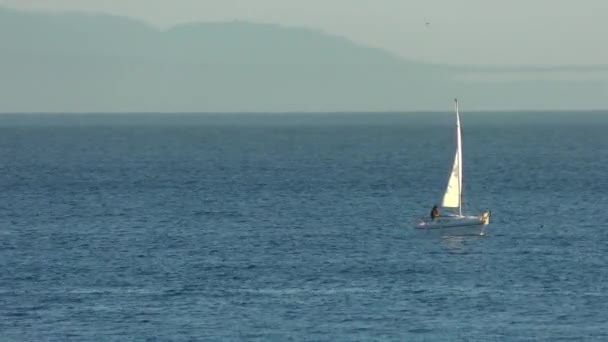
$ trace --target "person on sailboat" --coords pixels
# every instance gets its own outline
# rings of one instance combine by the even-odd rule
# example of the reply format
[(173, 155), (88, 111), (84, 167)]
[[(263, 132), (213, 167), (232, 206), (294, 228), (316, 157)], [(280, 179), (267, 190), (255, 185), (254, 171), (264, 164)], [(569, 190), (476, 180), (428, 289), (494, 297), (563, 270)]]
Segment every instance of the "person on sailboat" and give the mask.
[(440, 212), (438, 207), (436, 204), (432, 209), (430, 215), (432, 220), (440, 216)]

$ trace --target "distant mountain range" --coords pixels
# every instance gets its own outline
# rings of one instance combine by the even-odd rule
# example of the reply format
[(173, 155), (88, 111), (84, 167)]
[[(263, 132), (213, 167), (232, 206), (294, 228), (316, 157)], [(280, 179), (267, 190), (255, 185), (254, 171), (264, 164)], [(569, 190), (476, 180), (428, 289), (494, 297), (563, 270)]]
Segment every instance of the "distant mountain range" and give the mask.
[(163, 31), (130, 19), (105, 15), (22, 12), (0, 8), (0, 112), (156, 112), (379, 111), (450, 110), (452, 97), (460, 97), (465, 110), (572, 109), (608, 109), (608, 68), (573, 67), (555, 68), (486, 68), (431, 65), (402, 59), (383, 50), (369, 48), (340, 37), (313, 30), (243, 22), (205, 23), (182, 25)]

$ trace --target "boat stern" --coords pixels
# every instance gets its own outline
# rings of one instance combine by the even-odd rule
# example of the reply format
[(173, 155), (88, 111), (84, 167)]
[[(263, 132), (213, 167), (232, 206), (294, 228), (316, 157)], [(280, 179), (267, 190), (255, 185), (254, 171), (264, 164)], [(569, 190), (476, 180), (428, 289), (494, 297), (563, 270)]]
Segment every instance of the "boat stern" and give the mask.
[(488, 225), (490, 223), (491, 211), (487, 210), (486, 211), (485, 210), (481, 216), (481, 220), (483, 224), (484, 225)]

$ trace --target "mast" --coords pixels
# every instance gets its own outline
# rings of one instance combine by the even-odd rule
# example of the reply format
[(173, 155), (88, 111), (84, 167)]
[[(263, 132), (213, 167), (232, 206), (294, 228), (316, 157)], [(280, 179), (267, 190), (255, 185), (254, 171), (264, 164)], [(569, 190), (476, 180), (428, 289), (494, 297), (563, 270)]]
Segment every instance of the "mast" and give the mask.
[(462, 155), (461, 136), (460, 117), (459, 112), (458, 101), (455, 97), (454, 101), (455, 103), (455, 107), (457, 122), (457, 156), (458, 162), (457, 160), (458, 168), (458, 187), (459, 205), (458, 207), (459, 215), (462, 216), (462, 159), (463, 161)]

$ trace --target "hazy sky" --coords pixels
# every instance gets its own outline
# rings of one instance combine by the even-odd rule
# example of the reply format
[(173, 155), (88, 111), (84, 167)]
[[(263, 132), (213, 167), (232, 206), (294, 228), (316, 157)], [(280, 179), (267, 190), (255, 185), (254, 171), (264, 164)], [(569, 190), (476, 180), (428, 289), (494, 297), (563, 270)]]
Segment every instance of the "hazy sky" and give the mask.
[(162, 28), (184, 22), (242, 20), (315, 28), (346, 37), (363, 44), (387, 49), (407, 58), (435, 63), (490, 65), (606, 65), (608, 61), (608, 0), (356, 0), (0, 0), (0, 4), (21, 8), (102, 12), (139, 18)]

